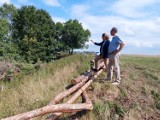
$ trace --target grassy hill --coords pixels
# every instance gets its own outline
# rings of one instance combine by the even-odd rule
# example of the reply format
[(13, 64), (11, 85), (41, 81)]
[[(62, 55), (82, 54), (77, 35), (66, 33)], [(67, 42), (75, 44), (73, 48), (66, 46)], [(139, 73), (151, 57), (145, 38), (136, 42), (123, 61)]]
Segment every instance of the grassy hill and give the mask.
[[(106, 72), (104, 72), (99, 76), (88, 90), (89, 95), (93, 102), (94, 107), (94, 111), (86, 111), (80, 112), (76, 114), (65, 115), (60, 118), (60, 120), (70, 120), (74, 119), (87, 120), (131, 120), (156, 119), (160, 118), (160, 57), (132, 56), (122, 56), (120, 60), (122, 76), (122, 83), (118, 86), (114, 86), (109, 82), (102, 80), (106, 76)], [(93, 56), (89, 55), (83, 55), (78, 54), (70, 56), (64, 58), (47, 64), (43, 64), (39, 70), (33, 70), (30, 74), (15, 78), (12, 82), (6, 83), (1, 83), (0, 96), (0, 119), (6, 117), (37, 108), (41, 107), (45, 105), (56, 95), (64, 90), (70, 84), (70, 80), (75, 77), (88, 70), (90, 66), (89, 62)], [(38, 119), (42, 119), (46, 117), (39, 118)]]

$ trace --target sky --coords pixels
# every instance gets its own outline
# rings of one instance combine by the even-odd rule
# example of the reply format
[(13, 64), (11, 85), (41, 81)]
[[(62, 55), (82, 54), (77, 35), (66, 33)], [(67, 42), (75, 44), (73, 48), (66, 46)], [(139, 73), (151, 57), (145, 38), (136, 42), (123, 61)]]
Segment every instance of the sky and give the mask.
[[(33, 5), (39, 9), (45, 9), (52, 17), (53, 21), (57, 22), (61, 22), (63, 23), (70, 19), (77, 19), (82, 24), (85, 29), (89, 29), (91, 32), (91, 39), (97, 42), (101, 42), (101, 36), (103, 32), (109, 34), (112, 27), (117, 27), (119, 32), (117, 33), (120, 37), (126, 44), (125, 48), (123, 49), (122, 53), (127, 54), (141, 54), (156, 55), (160, 55), (160, 0), (0, 0), (0, 6), (4, 3), (10, 3), (14, 4), (18, 8), (24, 5)], [(89, 49), (86, 51), (94, 51), (98, 52), (100, 48), (96, 46), (89, 42), (88, 41)], [(109, 38), (112, 40), (112, 37)]]

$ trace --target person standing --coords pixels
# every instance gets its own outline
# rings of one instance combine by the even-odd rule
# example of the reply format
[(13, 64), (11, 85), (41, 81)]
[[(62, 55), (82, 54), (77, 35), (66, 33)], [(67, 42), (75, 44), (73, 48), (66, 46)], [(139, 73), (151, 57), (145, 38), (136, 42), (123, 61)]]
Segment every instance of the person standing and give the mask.
[(93, 69), (96, 73), (98, 70), (98, 63), (102, 58), (104, 61), (104, 63), (107, 68), (108, 62), (108, 57), (109, 59), (108, 51), (108, 47), (110, 43), (109, 38), (109, 36), (105, 33), (102, 34), (102, 39), (103, 41), (99, 43), (97, 43), (92, 40), (91, 41), (96, 45), (100, 46), (100, 55), (97, 55), (94, 60), (95, 66), (95, 68)]
[(119, 84), (121, 80), (120, 73), (119, 58), (119, 52), (124, 48), (125, 44), (120, 38), (117, 34), (118, 30), (116, 27), (113, 27), (110, 32), (111, 36), (113, 36), (112, 41), (110, 43), (109, 48), (108, 46), (109, 60), (108, 71), (107, 80), (111, 80), (112, 82), (113, 74), (113, 70), (115, 70), (116, 76), (115, 74), (116, 78), (113, 82), (112, 84), (117, 85)]

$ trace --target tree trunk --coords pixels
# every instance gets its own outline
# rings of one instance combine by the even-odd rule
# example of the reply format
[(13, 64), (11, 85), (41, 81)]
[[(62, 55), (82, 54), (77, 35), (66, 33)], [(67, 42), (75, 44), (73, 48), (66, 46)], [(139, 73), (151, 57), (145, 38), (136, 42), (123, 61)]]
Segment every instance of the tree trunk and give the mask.
[[(103, 70), (101, 68), (99, 71), (95, 73), (94, 77), (91, 79), (86, 83), (86, 81), (89, 79), (82, 79), (82, 81), (71, 88), (70, 89), (63, 92), (56, 96), (49, 104), (49, 105), (43, 107), (32, 111), (28, 112), (13, 116), (5, 119), (1, 119), (4, 120), (26, 120), (39, 116), (44, 115), (50, 113), (58, 112), (59, 113), (55, 113), (56, 117), (56, 118), (62, 114), (61, 112), (75, 112), (83, 110), (92, 110), (93, 108), (93, 106), (91, 102), (87, 96), (87, 95), (84, 91), (89, 87), (94, 80)], [(57, 103), (65, 97), (66, 97), (76, 91), (77, 90), (78, 90), (75, 94), (75, 95), (71, 97), (71, 99), (67, 101), (67, 104), (63, 104), (51, 105)], [(83, 92), (83, 95), (82, 95), (84, 99), (87, 103), (75, 104), (70, 104), (72, 103), (79, 97)], [(53, 120), (52, 118), (49, 120)]]
[[(85, 88), (88, 88), (91, 84), (93, 81), (93, 79), (90, 80), (80, 89), (76, 92), (74, 96), (71, 96), (73, 97), (69, 99), (71, 100), (67, 101), (68, 105), (69, 103), (73, 103), (82, 93), (83, 92), (87, 89)], [(56, 120), (60, 115), (61, 117), (62, 113), (55, 113), (51, 115), (46, 119), (49, 120)], [(85, 93), (82, 95), (86, 95), (84, 97), (87, 102), (89, 102), (89, 104), (93, 104), (90, 102), (89, 101), (86, 94)], [(104, 70), (100, 69), (102, 70), (98, 71), (94, 77), (95, 78)]]
[(81, 82), (81, 81), (91, 78), (91, 76), (92, 76), (94, 72), (91, 70), (85, 73), (85, 74), (78, 77), (72, 80), (71, 81), (72, 84), (74, 85)]
[(92, 102), (88, 96), (86, 91), (83, 91), (82, 95), (82, 99), (83, 103), (90, 104), (92, 104)]
[(57, 104), (59, 101), (73, 93), (82, 87), (88, 79), (84, 79), (83, 81), (75, 85), (69, 89), (64, 91), (65, 92), (63, 92), (59, 94), (54, 98), (51, 100), (49, 104)]
[(71, 54), (73, 54), (73, 47), (71, 50)]
[[(85, 73), (85, 74), (80, 76), (76, 78), (71, 81), (73, 85), (74, 83), (74, 85), (82, 81), (90, 78), (90, 76), (91, 78), (93, 74), (97, 74), (93, 71), (91, 69), (90, 71)], [(104, 67), (104, 62), (100, 62), (98, 66), (99, 69), (100, 67), (100, 69)]]
[[(82, 96), (82, 100), (83, 98), (84, 103), (89, 104), (93, 105), (92, 104), (92, 103), (87, 94), (86, 91), (83, 91)], [(55, 113), (51, 115), (47, 118), (45, 119), (48, 120), (55, 120), (63, 114), (64, 113)], [(69, 104), (70, 104), (74, 102), (76, 100), (74, 96), (74, 100), (73, 97), (68, 101), (66, 102)], [(71, 99), (72, 99), (72, 100), (71, 101)]]
[(65, 113), (71, 112), (75, 112), (83, 110), (92, 110), (93, 106), (90, 104), (80, 103), (82, 104), (65, 104), (49, 105), (44, 107), (28, 112), (13, 116), (8, 118), (7, 118), (1, 120), (26, 120), (39, 116), (55, 112), (67, 112)]

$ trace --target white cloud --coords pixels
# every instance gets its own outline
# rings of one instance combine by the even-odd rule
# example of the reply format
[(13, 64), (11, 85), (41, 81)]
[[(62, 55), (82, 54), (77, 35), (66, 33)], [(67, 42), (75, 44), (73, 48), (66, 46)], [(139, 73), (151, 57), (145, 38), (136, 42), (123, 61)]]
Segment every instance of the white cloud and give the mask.
[[(88, 7), (86, 7), (87, 9), (82, 9), (87, 5), (76, 5), (74, 6), (73, 6), (71, 10), (72, 10), (73, 19), (76, 18), (87, 28), (91, 31), (92, 34), (91, 39), (96, 40), (94, 41), (100, 42), (101, 40), (101, 35), (104, 31), (105, 32), (108, 34), (109, 34), (110, 30), (113, 26), (117, 27), (119, 30), (119, 34), (121, 37), (126, 43), (129, 46), (142, 47), (148, 47), (149, 49), (155, 46), (156, 45), (160, 45), (160, 39), (159, 41), (160, 36), (159, 32), (160, 28), (160, 17), (155, 17), (148, 19), (140, 20), (142, 19), (128, 19), (122, 16), (107, 15), (93, 15), (90, 12)], [(80, 6), (81, 7), (76, 7), (76, 6)], [(80, 9), (75, 9), (78, 8)], [(87, 43), (90, 44), (92, 43)]]
[(11, 1), (9, 0), (0, 0), (0, 5), (4, 4), (5, 3), (11, 3)]
[(110, 9), (113, 11), (111, 12), (117, 13), (124, 16), (134, 18), (140, 17), (144, 17), (148, 15), (151, 15), (149, 14), (153, 12), (149, 11), (151, 12), (145, 11), (142, 9), (151, 5), (160, 3), (160, 1), (156, 0), (136, 0), (138, 1), (134, 0), (117, 0), (119, 1), (115, 2), (116, 3), (112, 5)]
[(79, 18), (80, 17), (87, 15), (88, 11), (90, 8), (88, 5), (84, 5), (76, 4), (78, 5), (74, 5), (71, 9), (72, 14), (74, 17), (74, 15)]
[(57, 22), (66, 23), (64, 22), (68, 21), (63, 18), (52, 16), (52, 20), (55, 22)]
[(44, 3), (49, 6), (60, 6), (60, 4), (58, 0), (43, 0)]
[(22, 3), (26, 3), (30, 1), (26, 0), (18, 0), (18, 2)]

